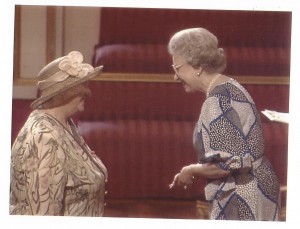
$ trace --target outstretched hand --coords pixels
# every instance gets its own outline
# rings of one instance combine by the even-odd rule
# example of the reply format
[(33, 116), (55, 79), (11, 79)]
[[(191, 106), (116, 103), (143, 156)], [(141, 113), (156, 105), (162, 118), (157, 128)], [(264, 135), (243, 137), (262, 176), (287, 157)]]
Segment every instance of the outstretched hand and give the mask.
[(190, 166), (186, 166), (182, 168), (180, 172), (175, 175), (173, 181), (169, 186), (170, 189), (174, 188), (176, 186), (183, 186), (184, 190), (185, 189), (189, 188), (187, 187), (193, 184), (194, 178), (192, 170)]

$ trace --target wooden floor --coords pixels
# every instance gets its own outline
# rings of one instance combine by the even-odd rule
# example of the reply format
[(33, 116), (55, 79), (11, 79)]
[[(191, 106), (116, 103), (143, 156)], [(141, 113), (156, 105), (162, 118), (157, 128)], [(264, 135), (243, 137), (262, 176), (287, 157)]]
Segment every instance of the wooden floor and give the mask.
[(204, 211), (196, 209), (199, 204), (194, 200), (188, 201), (190, 200), (145, 200), (141, 200), (107, 200), (107, 203), (104, 216), (109, 217), (120, 217), (143, 218), (156, 218), (179, 219), (203, 219), (207, 218), (206, 207), (206, 203), (203, 207)]
[[(104, 217), (117, 217), (124, 218), (122, 217), (137, 218), (146, 218), (169, 219), (208, 219), (207, 205), (205, 201), (185, 200), (159, 200), (155, 199), (139, 200), (107, 200)], [(281, 222), (286, 220), (285, 210), (285, 206), (281, 213)]]

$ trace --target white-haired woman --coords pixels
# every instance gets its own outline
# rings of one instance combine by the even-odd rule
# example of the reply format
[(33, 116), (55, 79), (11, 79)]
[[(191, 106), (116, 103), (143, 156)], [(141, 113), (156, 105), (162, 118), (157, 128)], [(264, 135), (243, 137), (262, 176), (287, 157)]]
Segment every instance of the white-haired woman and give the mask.
[(51, 62), (42, 69), (38, 76), (38, 86), (41, 96), (31, 104), (33, 110), (18, 134), (12, 148), (11, 164), (10, 207), (10, 214), (21, 215), (99, 216), (103, 215), (104, 208), (105, 186), (107, 178), (107, 172), (106, 168), (99, 158), (88, 147), (78, 132), (72, 120), (73, 115), (84, 110), (84, 99), (91, 94), (86, 82), (100, 74), (102, 66), (95, 68), (88, 64), (82, 63), (83, 57), (80, 52), (74, 51)]
[(210, 219), (239, 220), (278, 220), (280, 209), (280, 193), (278, 180), (270, 163), (264, 155), (264, 142), (260, 118), (254, 102), (248, 92), (235, 80), (223, 74), (226, 64), (224, 50), (218, 47), (218, 41), (215, 35), (203, 28), (193, 28), (180, 31), (173, 35), (168, 44), (168, 49), (173, 58), (174, 78), (183, 84), (186, 92), (203, 92), (207, 96), (202, 106), (199, 118), (196, 124), (193, 139), (194, 148), (198, 155), (199, 161), (194, 164), (184, 166), (179, 173), (175, 175), (171, 188), (175, 186), (182, 186), (187, 189), (193, 182), (196, 177), (203, 177), (207, 179), (207, 184), (205, 188), (205, 195), (209, 205)]

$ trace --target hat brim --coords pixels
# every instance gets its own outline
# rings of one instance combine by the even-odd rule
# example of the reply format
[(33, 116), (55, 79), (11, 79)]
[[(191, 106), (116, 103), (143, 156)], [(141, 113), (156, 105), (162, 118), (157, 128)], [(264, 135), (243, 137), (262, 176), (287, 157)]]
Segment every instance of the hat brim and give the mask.
[(31, 108), (34, 109), (38, 108), (41, 105), (53, 97), (77, 85), (81, 84), (94, 78), (100, 75), (102, 71), (103, 67), (104, 66), (99, 66), (95, 68), (93, 72), (89, 74), (84, 77), (76, 78), (77, 77), (72, 78), (70, 77), (66, 80), (63, 82), (62, 82), (64, 85), (58, 89), (51, 90), (51, 89), (47, 92), (45, 93), (41, 96), (31, 103)]

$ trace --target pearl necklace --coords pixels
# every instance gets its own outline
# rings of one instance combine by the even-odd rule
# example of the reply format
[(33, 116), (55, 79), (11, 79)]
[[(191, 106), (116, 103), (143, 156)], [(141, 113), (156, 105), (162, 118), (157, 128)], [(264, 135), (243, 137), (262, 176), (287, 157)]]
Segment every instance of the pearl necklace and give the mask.
[(219, 74), (213, 78), (210, 83), (207, 89), (206, 93), (206, 97), (208, 97), (211, 90), (211, 88), (215, 82), (221, 75), (222, 74)]

